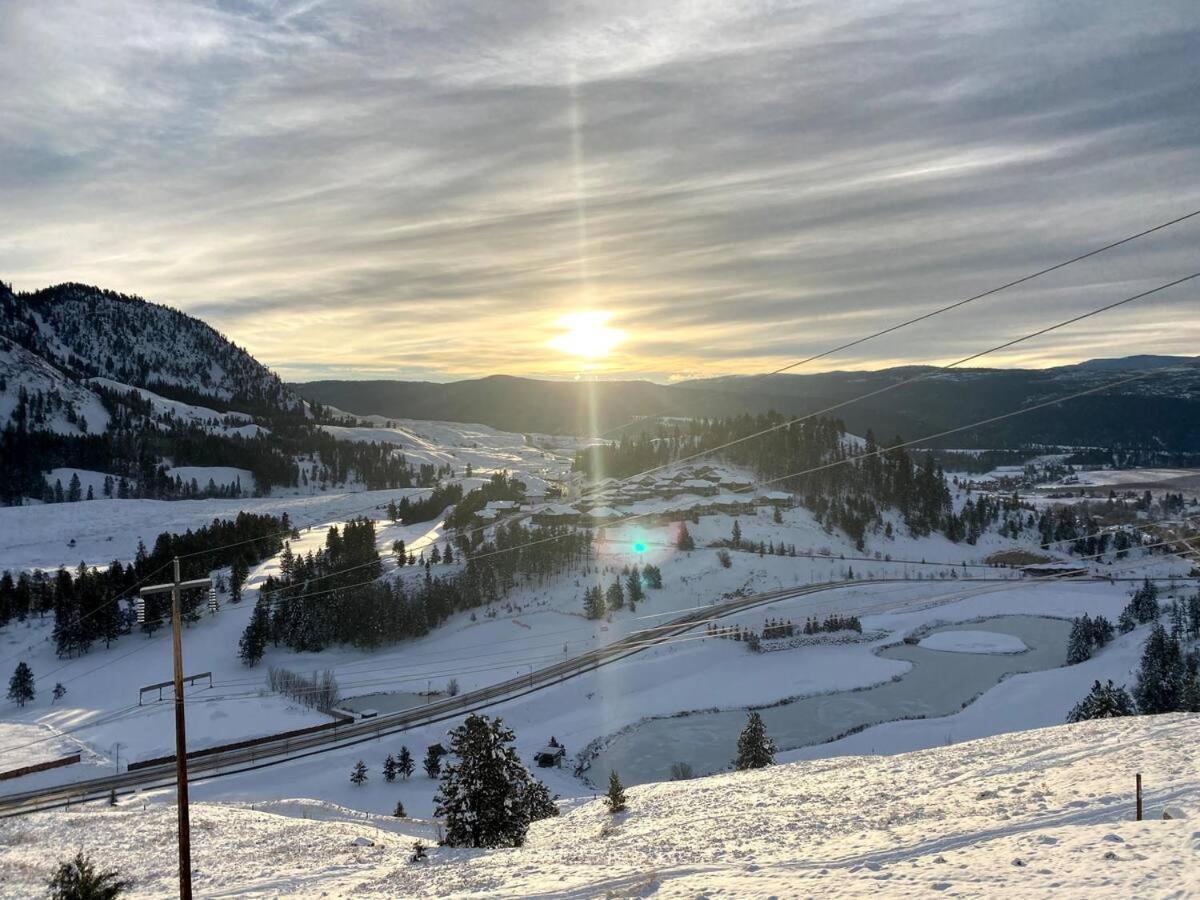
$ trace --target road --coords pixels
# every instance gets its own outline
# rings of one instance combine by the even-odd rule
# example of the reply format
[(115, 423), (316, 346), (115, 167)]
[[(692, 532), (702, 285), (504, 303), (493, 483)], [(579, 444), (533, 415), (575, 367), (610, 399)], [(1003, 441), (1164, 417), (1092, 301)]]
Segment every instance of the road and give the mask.
[[(708, 621), (762, 605), (835, 590), (854, 585), (901, 582), (908, 579), (862, 579), (775, 590), (721, 602), (697, 609), (663, 624), (640, 630), (609, 644), (506, 681), (415, 708), (352, 723), (325, 731), (189, 759), (189, 782), (248, 771), (373, 740), (412, 728), (453, 719), (536, 691), (591, 670), (619, 661), (684, 633)], [(37, 790), (0, 796), (0, 818), (107, 798), (114, 789), (120, 795), (140, 790), (169, 787), (175, 784), (175, 763), (171, 762), (110, 776), (99, 777)], [(881, 598), (846, 613), (864, 614), (894, 607), (895, 599)], [(945, 595), (933, 602), (947, 602)], [(995, 579), (1013, 585), (1012, 580)]]

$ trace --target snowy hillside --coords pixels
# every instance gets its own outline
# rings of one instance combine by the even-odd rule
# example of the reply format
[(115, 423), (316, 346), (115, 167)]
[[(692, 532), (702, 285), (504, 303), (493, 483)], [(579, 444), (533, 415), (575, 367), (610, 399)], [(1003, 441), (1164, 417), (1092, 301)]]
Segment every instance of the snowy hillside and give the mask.
[(185, 389), (223, 401), (240, 401), (263, 407), (281, 408), (299, 403), (295, 397), (266, 367), (204, 323), (173, 309), (87, 285), (64, 284), (33, 292), (14, 294), (0, 284), (0, 309), (4, 311), (2, 333), (55, 365), (81, 376), (103, 376), (122, 383), (145, 387), (164, 385)]
[(101, 433), (108, 427), (109, 415), (97, 395), (39, 356), (0, 335), (0, 428), (8, 424), (18, 410), (22, 393), (31, 398), (40, 392), (46, 398), (44, 410), (30, 409), (26, 414), (26, 427), (64, 434)]
[[(333, 805), (289, 802), (257, 806), (200, 803), (192, 808), (195, 885), (201, 895), (584, 898), (605, 896), (712, 897), (822, 896), (861, 897), (999, 896), (1024, 898), (1190, 896), (1200, 887), (1196, 817), (1200, 810), (1200, 778), (1191, 758), (1200, 728), (1194, 715), (1103, 720), (1009, 735), (894, 757), (846, 757), (629, 789), (627, 811), (613, 817), (599, 799), (566, 804), (561, 817), (534, 823), (522, 849), (479, 851), (431, 848), (426, 863), (407, 862), (414, 839), (430, 845), (433, 828), (423, 820), (363, 817)], [(106, 806), (0, 822), (0, 888), (7, 897), (39, 893), (56, 860), (80, 848), (91, 851), (132, 879), (133, 897), (156, 897), (172, 893), (176, 873), (169, 794)], [(1134, 772), (1144, 779), (1146, 821), (1134, 822)]]

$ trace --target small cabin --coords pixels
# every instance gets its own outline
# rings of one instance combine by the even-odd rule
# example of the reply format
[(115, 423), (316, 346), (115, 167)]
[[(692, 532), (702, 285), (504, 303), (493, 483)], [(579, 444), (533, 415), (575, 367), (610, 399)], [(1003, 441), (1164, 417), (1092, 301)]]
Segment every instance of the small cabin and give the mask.
[(552, 742), (541, 749), (534, 754), (534, 760), (537, 766), (544, 768), (561, 768), (566, 755), (566, 749), (562, 746), (552, 739)]

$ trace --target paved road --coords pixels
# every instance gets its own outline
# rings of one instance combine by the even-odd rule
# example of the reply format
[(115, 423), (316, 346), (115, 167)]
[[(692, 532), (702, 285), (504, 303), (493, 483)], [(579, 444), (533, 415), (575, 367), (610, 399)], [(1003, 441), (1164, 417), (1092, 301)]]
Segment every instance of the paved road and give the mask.
[[(256, 769), (357, 744), (415, 727), (453, 719), (541, 689), (569, 678), (628, 657), (710, 621), (754, 607), (856, 585), (907, 581), (903, 579), (862, 579), (770, 591), (725, 601), (698, 609), (663, 624), (635, 632), (612, 643), (503, 682), (409, 710), (405, 710), (295, 738), (269, 741), (249, 747), (189, 759), (189, 782)], [(175, 785), (175, 766), (174, 762), (37, 790), (0, 796), (0, 818), (106, 798), (114, 789), (120, 794)], [(895, 607), (897, 601), (879, 598), (850, 613), (862, 614)], [(929, 582), (930, 586), (950, 587), (946, 582)], [(964, 584), (962, 590), (985, 590), (989, 587), (969, 588)], [(949, 602), (944, 594), (933, 602)]]

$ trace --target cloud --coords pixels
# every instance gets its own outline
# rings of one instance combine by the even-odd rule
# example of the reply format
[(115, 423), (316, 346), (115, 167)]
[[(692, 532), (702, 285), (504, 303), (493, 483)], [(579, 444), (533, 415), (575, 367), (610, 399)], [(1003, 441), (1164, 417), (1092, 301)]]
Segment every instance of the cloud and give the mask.
[[(1200, 122), (1193, 109), (1200, 78), (1200, 33), (1187, 0), (1157, 4), (1153, 17), (1133, 7), (1034, 3), (632, 3), (274, 2), (249, 3), (8, 4), (0, 31), (0, 177), (8, 225), (0, 234), (0, 275), (25, 289), (73, 279), (146, 296), (204, 317), (286, 376), (451, 378), (492, 373), (660, 378), (764, 371), (979, 291), (1200, 205)], [(1194, 270), (1200, 222), (1194, 222), (822, 362), (821, 368), (946, 361)], [(1021, 347), (997, 363), (1052, 363), (1139, 351), (1194, 353), (1200, 327), (1190, 286)], [(563, 317), (595, 311), (625, 336), (606, 358), (589, 360), (553, 349)]]

